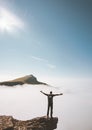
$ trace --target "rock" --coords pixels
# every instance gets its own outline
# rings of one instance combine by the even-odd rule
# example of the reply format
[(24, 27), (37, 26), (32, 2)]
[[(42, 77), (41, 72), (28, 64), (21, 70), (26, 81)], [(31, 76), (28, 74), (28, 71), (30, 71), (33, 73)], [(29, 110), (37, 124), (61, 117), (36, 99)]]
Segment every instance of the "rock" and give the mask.
[(7, 129), (11, 130), (9, 129), (13, 128), (14, 124), (13, 126), (13, 118), (10, 116), (0, 116), (0, 130), (9, 130)]
[(19, 85), (28, 84), (37, 84), (35, 85), (39, 84), (48, 85), (46, 83), (40, 82), (39, 82), (35, 76), (31, 75), (27, 75), (27, 76), (22, 77), (12, 80), (8, 81), (0, 82), (0, 85), (11, 86)]
[(23, 121), (14, 119), (12, 116), (0, 116), (0, 130), (53, 130), (57, 128), (58, 118), (56, 117), (51, 118), (43, 117), (39, 117), (29, 120)]

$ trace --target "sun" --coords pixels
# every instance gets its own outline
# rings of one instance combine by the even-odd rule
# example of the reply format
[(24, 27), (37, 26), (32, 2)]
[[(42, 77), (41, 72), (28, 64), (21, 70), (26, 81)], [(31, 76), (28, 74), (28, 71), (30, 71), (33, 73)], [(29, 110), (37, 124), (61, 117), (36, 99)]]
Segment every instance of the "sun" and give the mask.
[(10, 22), (7, 18), (2, 18), (0, 21), (0, 30), (2, 31), (6, 31), (11, 32), (13, 30), (12, 26)]
[(15, 24), (16, 20), (13, 14), (9, 11), (3, 8), (1, 8), (0, 11), (0, 31), (5, 32), (5, 31), (8, 32), (12, 32), (15, 27), (16, 23)]
[(10, 11), (5, 9), (6, 8), (0, 8), (0, 31), (3, 32), (13, 32), (17, 30), (18, 29), (23, 29), (24, 25), (22, 21), (15, 15)]

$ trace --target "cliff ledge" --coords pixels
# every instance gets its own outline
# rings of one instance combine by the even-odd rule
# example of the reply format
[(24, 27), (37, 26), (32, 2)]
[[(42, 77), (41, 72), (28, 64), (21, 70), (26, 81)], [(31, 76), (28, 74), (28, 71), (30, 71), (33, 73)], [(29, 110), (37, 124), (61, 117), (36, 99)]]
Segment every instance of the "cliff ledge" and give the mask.
[(53, 117), (51, 120), (51, 118), (43, 117), (39, 117), (29, 120), (23, 121), (14, 119), (12, 116), (0, 116), (0, 130), (53, 130), (57, 128), (58, 118), (57, 117)]

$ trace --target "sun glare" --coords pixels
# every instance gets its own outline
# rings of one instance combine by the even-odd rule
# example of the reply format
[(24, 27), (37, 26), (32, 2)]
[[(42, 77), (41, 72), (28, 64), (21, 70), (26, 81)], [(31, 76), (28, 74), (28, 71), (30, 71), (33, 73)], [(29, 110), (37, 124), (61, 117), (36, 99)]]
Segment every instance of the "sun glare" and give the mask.
[(11, 24), (10, 23), (8, 19), (1, 19), (0, 22), (0, 30), (3, 31), (7, 31), (11, 32), (12, 30)]
[(0, 8), (0, 31), (2, 32), (6, 32), (4, 31), (9, 32), (13, 32), (17, 29), (22, 29), (23, 27), (23, 22), (17, 17), (12, 13), (9, 11), (3, 8)]

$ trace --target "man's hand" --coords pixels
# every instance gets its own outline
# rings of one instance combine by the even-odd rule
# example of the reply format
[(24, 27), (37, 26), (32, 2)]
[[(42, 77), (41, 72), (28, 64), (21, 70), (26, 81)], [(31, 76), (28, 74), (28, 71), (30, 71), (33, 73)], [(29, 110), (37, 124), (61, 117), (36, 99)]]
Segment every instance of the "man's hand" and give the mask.
[(60, 95), (63, 95), (63, 93), (60, 93)]
[(42, 91), (40, 91), (41, 93), (47, 96), (49, 95), (47, 94)]

